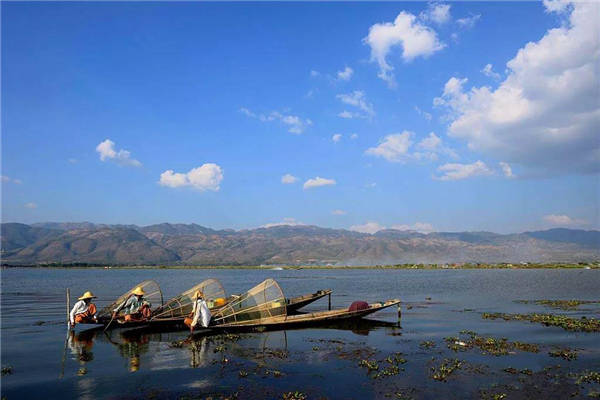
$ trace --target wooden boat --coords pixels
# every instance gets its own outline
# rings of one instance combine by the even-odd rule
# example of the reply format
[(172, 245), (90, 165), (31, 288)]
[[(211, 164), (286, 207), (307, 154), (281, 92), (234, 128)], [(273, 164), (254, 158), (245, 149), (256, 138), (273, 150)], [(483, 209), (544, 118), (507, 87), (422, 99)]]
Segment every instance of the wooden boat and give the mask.
[(399, 304), (401, 300), (393, 299), (382, 302), (368, 304), (364, 307), (355, 309), (351, 308), (323, 311), (294, 315), (289, 315), (287, 311), (287, 302), (279, 285), (272, 279), (267, 279), (239, 297), (225, 305), (214, 314), (211, 324), (207, 330), (223, 330), (227, 331), (249, 329), (276, 329), (291, 326), (306, 325), (345, 320), (357, 319), (376, 312)]
[(319, 290), (316, 292), (311, 294), (290, 298), (286, 300), (287, 312), (289, 314), (296, 313), (299, 309), (332, 293), (332, 290), (328, 289), (324, 290)]
[[(163, 307), (163, 295), (159, 285), (154, 280), (146, 280), (136, 285), (113, 302), (100, 310), (97, 314), (97, 319), (99, 324), (106, 326), (110, 325), (116, 327), (130, 327), (143, 325), (147, 323), (147, 321), (134, 321), (124, 322), (124, 311), (120, 309), (133, 293), (136, 288), (141, 287), (144, 292), (144, 299), (151, 304), (152, 315)], [(113, 310), (118, 310), (116, 318), (112, 319)]]

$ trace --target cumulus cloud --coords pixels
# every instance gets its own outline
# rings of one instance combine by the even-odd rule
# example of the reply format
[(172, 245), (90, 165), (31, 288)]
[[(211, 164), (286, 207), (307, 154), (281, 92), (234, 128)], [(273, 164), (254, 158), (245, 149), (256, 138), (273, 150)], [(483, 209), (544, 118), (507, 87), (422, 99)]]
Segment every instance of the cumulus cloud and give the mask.
[(337, 78), (338, 80), (349, 81), (351, 78), (354, 72), (353, 69), (347, 66), (346, 65), (345, 69), (337, 72)]
[(287, 114), (283, 114), (277, 111), (273, 111), (267, 114), (258, 114), (248, 109), (249, 108), (242, 107), (240, 110), (241, 113), (251, 118), (259, 119), (262, 122), (267, 122), (278, 121), (288, 127), (288, 132), (296, 134), (301, 134), (308, 126), (312, 125), (312, 121), (309, 119), (303, 119), (298, 116)]
[(391, 162), (405, 162), (413, 160), (419, 161), (422, 160), (428, 160), (432, 161), (437, 160), (439, 155), (443, 155), (458, 159), (458, 155), (451, 149), (443, 145), (442, 139), (432, 132), (428, 136), (417, 143), (416, 147), (417, 151), (411, 151), (413, 141), (414, 133), (409, 131), (404, 131), (401, 133), (392, 134), (384, 137), (377, 146), (366, 149), (365, 154), (383, 158)]
[(475, 15), (472, 15), (468, 17), (466, 17), (460, 18), (456, 20), (456, 23), (462, 28), (468, 29), (473, 28), (480, 18), (482, 16), (479, 14)]
[(4, 183), (11, 183), (18, 184), (22, 184), (22, 181), (19, 179), (11, 178), (7, 176), (3, 175), (1, 177), (1, 181)]
[(485, 66), (480, 72), (481, 72), (486, 76), (492, 78), (496, 80), (500, 79), (500, 74), (494, 71), (493, 72), (493, 68), (492, 64), (487, 63)]
[(423, 222), (417, 222), (411, 225), (405, 224), (398, 224), (387, 227), (378, 223), (378, 222), (369, 221), (364, 224), (360, 225), (354, 225), (349, 228), (350, 230), (365, 233), (373, 234), (381, 230), (388, 229), (393, 229), (407, 231), (405, 230), (417, 231), (423, 233), (429, 233), (434, 231), (434, 228), (432, 224)]
[(567, 215), (548, 214), (542, 217), (543, 221), (553, 226), (566, 226), (583, 225), (587, 223), (587, 221), (580, 219), (573, 218)]
[(301, 222), (296, 220), (295, 218), (287, 217), (282, 220), (284, 221), (269, 223), (265, 224), (260, 227), (264, 228), (268, 228), (278, 226), (298, 226), (305, 225), (305, 224)]
[(223, 179), (223, 170), (217, 164), (211, 163), (205, 163), (202, 166), (192, 169), (186, 173), (177, 173), (172, 170), (167, 170), (160, 175), (159, 185), (175, 188), (180, 187), (190, 187), (202, 191), (219, 191), (221, 182)]
[(466, 141), (470, 149), (488, 154), (508, 162), (520, 164), (537, 170), (555, 173), (575, 172), (580, 173), (592, 173), (600, 171), (600, 142), (597, 137), (600, 124), (600, 111), (599, 60), (600, 54), (599, 23), (600, 4), (593, 2), (578, 2), (569, 7), (568, 21), (559, 27), (548, 30), (539, 41), (527, 43), (507, 64), (507, 78), (494, 90), (488, 87), (473, 87), (468, 91), (463, 88), (467, 80), (453, 77), (447, 82), (442, 95), (434, 100), (434, 104), (447, 106), (452, 119), (447, 134)]
[(335, 185), (336, 183), (337, 182), (333, 179), (329, 179), (323, 178), (317, 176), (317, 177), (309, 179), (304, 183), (303, 188), (306, 189), (323, 186), (331, 185)]
[[(347, 94), (340, 94), (336, 96), (339, 100), (345, 104), (353, 106), (357, 108), (363, 112), (361, 113), (354, 113), (345, 111), (337, 115), (341, 117), (346, 118), (357, 118), (355, 117), (369, 118), (373, 117), (375, 114), (372, 104), (367, 101), (365, 93), (362, 91), (357, 90)], [(340, 115), (343, 113), (346, 115), (344, 116)]]
[(334, 134), (332, 137), (332, 141), (335, 143), (339, 142), (341, 140), (342, 136), (342, 134)]
[(332, 211), (332, 215), (338, 215), (336, 216), (346, 215), (347, 213), (346, 211), (338, 209)]
[(29, 202), (24, 204), (24, 207), (30, 209), (35, 209), (39, 206), (35, 203), (33, 202)]
[(112, 161), (122, 166), (126, 166), (141, 167), (142, 163), (135, 159), (131, 158), (131, 154), (128, 150), (121, 149), (117, 151), (115, 149), (115, 143), (109, 139), (107, 139), (102, 142), (96, 146), (96, 150), (99, 154), (101, 161)]
[(479, 160), (471, 164), (448, 163), (438, 167), (437, 170), (443, 173), (443, 175), (435, 178), (443, 181), (460, 180), (473, 177), (493, 175), (494, 172), (482, 161)]
[(562, 13), (566, 11), (571, 2), (570, 0), (543, 0), (543, 4), (546, 10), (546, 12), (549, 12)]
[(511, 166), (508, 163), (504, 162), (499, 162), (499, 164), (505, 177), (510, 178), (514, 178), (515, 176), (513, 173)]
[(424, 111), (422, 110), (417, 106), (414, 107), (414, 108), (416, 112), (428, 121), (431, 121), (432, 119), (432, 114)]
[(409, 62), (418, 57), (427, 57), (444, 48), (444, 44), (438, 40), (436, 32), (432, 29), (420, 23), (415, 15), (402, 10), (393, 22), (379, 23), (375, 24), (370, 27), (368, 36), (362, 40), (371, 47), (371, 61), (376, 62), (379, 66), (379, 77), (384, 80), (391, 86), (395, 86), (395, 80), (393, 72), (394, 67), (388, 63), (387, 57), (392, 49), (397, 46), (402, 46), (402, 57), (405, 62)]
[(448, 22), (451, 18), (450, 10), (451, 6), (449, 4), (437, 3), (433, 2), (428, 4), (428, 8), (420, 14), (421, 19), (427, 21), (431, 21), (440, 25)]
[(348, 228), (352, 231), (356, 231), (357, 232), (373, 234), (381, 230), (386, 229), (385, 226), (383, 226), (376, 222), (367, 222), (367, 223), (360, 225), (353, 225)]
[(414, 133), (407, 131), (403, 131), (402, 133), (392, 134), (386, 136), (376, 147), (372, 147), (366, 150), (366, 154), (384, 158), (391, 162), (403, 162), (407, 161), (409, 149), (412, 143), (411, 138)]
[(298, 179), (297, 177), (292, 175), (288, 173), (288, 174), (283, 175), (281, 179), (281, 183), (286, 184), (291, 184), (295, 183)]
[(412, 225), (406, 224), (392, 225), (391, 228), (394, 229), (404, 231), (416, 231), (422, 233), (430, 233), (435, 231), (435, 230), (432, 224), (424, 222), (416, 222)]

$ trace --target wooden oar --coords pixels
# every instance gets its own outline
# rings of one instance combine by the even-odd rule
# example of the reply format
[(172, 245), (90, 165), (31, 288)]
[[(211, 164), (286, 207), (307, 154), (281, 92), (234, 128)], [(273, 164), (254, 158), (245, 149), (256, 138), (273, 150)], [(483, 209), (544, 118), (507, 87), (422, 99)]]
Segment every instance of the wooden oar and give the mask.
[(68, 327), (67, 332), (67, 336), (65, 340), (65, 342), (62, 359), (61, 362), (61, 371), (59, 377), (60, 380), (64, 375), (64, 372), (68, 342), (72, 327), (71, 328), (70, 321), (70, 290), (68, 287), (66, 290), (66, 301), (67, 321), (67, 325)]
[(109, 328), (113, 321), (115, 317), (120, 311), (126, 303), (129, 298), (130, 298), (132, 294), (130, 294), (125, 300), (117, 309), (117, 310), (112, 313), (111, 319), (104, 329), (103, 331), (106, 332), (107, 329)]

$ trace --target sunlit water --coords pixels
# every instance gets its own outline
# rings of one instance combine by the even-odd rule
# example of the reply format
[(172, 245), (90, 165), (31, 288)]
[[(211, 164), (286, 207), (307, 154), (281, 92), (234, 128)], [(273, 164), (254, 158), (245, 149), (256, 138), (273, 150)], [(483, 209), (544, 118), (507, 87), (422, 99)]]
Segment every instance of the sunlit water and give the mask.
[[(600, 296), (600, 270), (201, 270), (3, 269), (2, 274), (1, 334), (2, 366), (12, 366), (12, 373), (2, 376), (2, 396), (12, 398), (169, 398), (237, 395), (241, 398), (282, 398), (282, 393), (299, 391), (311, 398), (466, 398), (477, 398), (494, 391), (508, 391), (511, 396), (584, 397), (600, 387), (594, 384), (578, 387), (570, 380), (553, 382), (556, 390), (525, 375), (508, 375), (503, 368), (531, 369), (534, 375), (545, 367), (559, 365), (562, 376), (586, 370), (600, 370), (600, 334), (571, 332), (526, 322), (481, 319), (482, 312), (546, 312), (598, 318), (600, 305), (585, 305), (574, 311), (553, 310), (534, 304), (519, 304), (514, 300), (567, 299), (599, 300)], [(67, 338), (65, 289), (70, 287), (73, 299), (88, 289), (99, 297), (97, 303), (102, 306), (142, 280), (153, 279), (159, 283), (166, 299), (208, 278), (219, 278), (228, 293), (240, 293), (269, 277), (277, 279), (288, 298), (321, 289), (333, 289), (332, 308), (346, 307), (354, 300), (377, 301), (395, 298), (402, 298), (402, 319), (399, 325), (396, 307), (388, 309), (368, 317), (379, 322), (347, 326), (242, 334), (239, 339), (221, 342), (219, 338), (196, 337), (179, 347), (171, 344), (189, 338), (186, 332), (153, 333), (113, 331), (80, 332), (72, 338)], [(496, 357), (473, 350), (455, 353), (448, 349), (443, 339), (465, 329), (474, 331), (481, 335), (540, 344), (540, 353), (522, 352)], [(375, 379), (357, 363), (362, 359), (377, 360), (383, 368), (386, 356), (401, 353), (406, 361), (397, 375)], [(433, 381), (431, 367), (439, 364), (445, 358), (457, 358), (477, 367), (458, 370), (444, 382)], [(554, 347), (578, 348), (578, 358), (573, 361), (550, 357), (547, 352)], [(306, 307), (306, 311), (327, 309), (325, 298)], [(426, 340), (435, 342), (435, 348), (425, 350), (419, 344)]]

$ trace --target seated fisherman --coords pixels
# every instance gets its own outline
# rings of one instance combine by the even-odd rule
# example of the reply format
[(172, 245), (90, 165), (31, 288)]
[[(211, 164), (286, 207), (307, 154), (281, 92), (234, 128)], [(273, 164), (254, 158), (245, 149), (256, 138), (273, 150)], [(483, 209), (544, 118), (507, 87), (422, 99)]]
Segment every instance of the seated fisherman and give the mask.
[(150, 318), (152, 313), (151, 310), (151, 306), (150, 302), (146, 301), (144, 297), (145, 293), (142, 288), (137, 286), (126, 301), (113, 310), (113, 318), (115, 318), (118, 312), (123, 309), (125, 311), (124, 322), (141, 321)]
[(211, 313), (202, 292), (198, 290), (195, 294), (195, 299), (192, 311), (189, 316), (185, 318), (184, 323), (190, 328), (190, 332), (193, 332), (194, 328), (201, 322), (202, 327), (208, 327), (210, 323), (211, 317)]
[(91, 291), (86, 291), (82, 296), (78, 298), (79, 301), (75, 303), (69, 315), (69, 328), (73, 328), (77, 323), (97, 323), (96, 314), (97, 310), (95, 304), (91, 303), (91, 299), (96, 298)]

